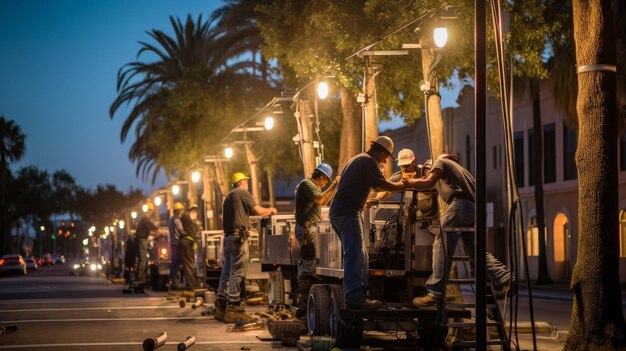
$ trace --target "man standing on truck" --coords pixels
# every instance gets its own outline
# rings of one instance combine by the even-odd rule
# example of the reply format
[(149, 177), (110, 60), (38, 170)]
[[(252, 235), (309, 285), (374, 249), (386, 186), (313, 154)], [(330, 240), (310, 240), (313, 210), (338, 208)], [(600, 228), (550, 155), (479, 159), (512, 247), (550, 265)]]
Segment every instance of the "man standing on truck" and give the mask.
[(382, 306), (381, 301), (368, 299), (366, 295), (368, 285), (369, 263), (367, 249), (363, 244), (363, 231), (360, 213), (365, 205), (370, 191), (401, 191), (405, 188), (402, 182), (390, 182), (386, 180), (380, 168), (393, 153), (394, 145), (391, 138), (384, 136), (379, 136), (375, 141), (371, 141), (371, 146), (367, 152), (356, 155), (346, 165), (341, 176), (338, 188), (330, 207), (330, 222), (342, 243), (344, 272), (343, 285), (346, 307), (350, 309), (375, 309)]
[(173, 289), (180, 289), (181, 280), (180, 271), (181, 272), (179, 254), (179, 241), (181, 234), (184, 230), (180, 221), (180, 217), (184, 209), (184, 205), (179, 202), (175, 202), (172, 215), (168, 221), (170, 255), (171, 259), (169, 279), (170, 281), (170, 287)]
[(136, 229), (137, 251), (138, 258), (137, 267), (137, 281), (140, 283), (145, 283), (146, 281), (147, 260), (148, 248), (148, 239), (149, 235), (159, 235), (160, 233), (159, 226), (151, 219), (154, 212), (154, 205), (148, 202), (145, 206), (146, 210), (143, 214), (138, 223)]
[(253, 214), (258, 215), (272, 215), (278, 213), (274, 207), (262, 207), (257, 204), (248, 190), (249, 188), (248, 177), (242, 172), (236, 172), (231, 178), (231, 182), (234, 189), (225, 197), (223, 204), (223, 223), (224, 237), (222, 247), (223, 262), (214, 314), (215, 319), (228, 323), (233, 323), (240, 318), (245, 322), (249, 322), (250, 318), (245, 312), (244, 308), (240, 306), (241, 300), (241, 285), (244, 280), (247, 270), (248, 258), (248, 231), (250, 227), (249, 215)]
[[(338, 183), (338, 179), (332, 180), (333, 171), (331, 166), (326, 163), (320, 163), (312, 173), (311, 178), (307, 178), (301, 181), (296, 188), (295, 205), (295, 217), (296, 223), (295, 234), (300, 246), (300, 259), (298, 263), (298, 275), (297, 279), (298, 285), (297, 294), (298, 292), (296, 317), (301, 318), (305, 316), (308, 294), (311, 286), (315, 283), (316, 279), (314, 275), (315, 271), (315, 252), (314, 239), (310, 231), (310, 227), (322, 219), (321, 214), (321, 206), (327, 204), (333, 195)], [(330, 185), (323, 193), (322, 190), (330, 183)]]
[(197, 286), (195, 256), (197, 245), (196, 238), (195, 238), (198, 231), (195, 221), (197, 217), (197, 205), (191, 205), (186, 212), (183, 212), (179, 218), (183, 228), (183, 232), (181, 232), (179, 243), (179, 255), (181, 263), (183, 267), (183, 273), (187, 281), (186, 288), (189, 290), (194, 290)]
[[(441, 218), (441, 228), (452, 227), (473, 227), (475, 212), (475, 179), (471, 174), (454, 160), (445, 157), (440, 157), (435, 161), (431, 170), (426, 172), (424, 178), (403, 180), (408, 189), (425, 190), (436, 188), (438, 194), (449, 206)], [(451, 256), (455, 250), (460, 236), (471, 260), (473, 261), (475, 249), (473, 232), (460, 233), (456, 232), (447, 232), (447, 253), (443, 253), (443, 248), (441, 235), (437, 235), (433, 247), (433, 272), (426, 284), (428, 293), (421, 297), (416, 297), (413, 301), (413, 305), (420, 306), (436, 305), (441, 302), (444, 289), (444, 274), (449, 274), (449, 271), (444, 271), (446, 266), (446, 255)], [(487, 273), (492, 282), (496, 297), (504, 297), (515, 282), (506, 266), (489, 253), (487, 253)], [(424, 164), (429, 164), (429, 160)]]

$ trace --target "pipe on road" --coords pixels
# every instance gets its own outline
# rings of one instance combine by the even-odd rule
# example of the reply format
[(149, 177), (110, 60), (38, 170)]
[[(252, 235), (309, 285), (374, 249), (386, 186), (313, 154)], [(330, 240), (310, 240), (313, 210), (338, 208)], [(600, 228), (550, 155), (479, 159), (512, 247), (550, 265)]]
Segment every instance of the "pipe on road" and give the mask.
[(179, 351), (183, 351), (188, 349), (194, 345), (196, 341), (196, 338), (193, 336), (188, 336), (186, 340), (178, 344), (177, 349)]
[(195, 309), (199, 307), (202, 307), (204, 303), (204, 299), (201, 297), (197, 297), (195, 302), (191, 305), (192, 309)]
[(6, 325), (4, 326), (0, 326), (0, 335), (10, 333), (16, 332), (18, 328), (17, 325)]
[(162, 333), (153, 338), (144, 339), (143, 346), (144, 351), (152, 351), (164, 345), (167, 340), (168, 337), (166, 332), (162, 332)]

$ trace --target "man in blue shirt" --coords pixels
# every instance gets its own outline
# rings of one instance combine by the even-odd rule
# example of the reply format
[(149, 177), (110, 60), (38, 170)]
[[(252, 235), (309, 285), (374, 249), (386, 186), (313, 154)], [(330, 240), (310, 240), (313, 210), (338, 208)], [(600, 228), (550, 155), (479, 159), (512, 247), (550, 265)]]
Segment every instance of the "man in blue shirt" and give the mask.
[(386, 180), (380, 168), (392, 155), (394, 147), (393, 141), (389, 137), (381, 136), (371, 142), (371, 146), (367, 152), (356, 155), (347, 164), (344, 169), (335, 195), (330, 208), (330, 219), (332, 227), (339, 237), (342, 243), (344, 272), (343, 285), (346, 307), (350, 309), (375, 309), (382, 306), (381, 301), (368, 299), (366, 293), (369, 271), (368, 254), (362, 238), (363, 234), (362, 221), (360, 215), (371, 190), (378, 191), (401, 191), (405, 188), (402, 182), (390, 182)]

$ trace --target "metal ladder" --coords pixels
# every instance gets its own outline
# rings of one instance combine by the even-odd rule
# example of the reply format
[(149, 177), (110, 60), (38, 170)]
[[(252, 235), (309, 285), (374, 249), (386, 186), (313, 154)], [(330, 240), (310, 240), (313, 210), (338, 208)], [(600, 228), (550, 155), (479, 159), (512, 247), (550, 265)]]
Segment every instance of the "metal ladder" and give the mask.
[[(448, 283), (463, 285), (475, 285), (475, 280), (472, 270), (468, 268), (465, 264), (469, 262), (471, 258), (464, 248), (465, 255), (454, 255), (458, 251), (458, 241), (456, 250), (449, 257), (447, 249), (447, 233), (472, 233), (475, 231), (474, 227), (441, 227), (440, 223), (440, 233), (442, 241), (442, 248), (446, 258), (444, 268), (444, 286), (441, 302), (437, 306), (437, 323), (441, 326), (455, 329), (454, 333), (448, 333), (448, 337), (446, 337), (446, 347), (449, 349), (476, 349), (476, 340), (463, 340), (463, 328), (475, 327), (476, 320), (473, 318), (469, 321), (449, 321), (446, 315), (446, 308), (473, 308), (475, 313), (476, 303), (460, 303), (446, 302), (446, 292)], [(500, 346), (502, 351), (510, 351), (510, 341), (507, 336), (503, 319), (491, 285), (488, 281), (487, 286), (486, 308), (487, 306), (487, 346)], [(450, 278), (452, 262), (463, 262), (465, 266), (469, 278)], [(490, 332), (494, 327), (497, 332), (497, 338), (491, 339)]]

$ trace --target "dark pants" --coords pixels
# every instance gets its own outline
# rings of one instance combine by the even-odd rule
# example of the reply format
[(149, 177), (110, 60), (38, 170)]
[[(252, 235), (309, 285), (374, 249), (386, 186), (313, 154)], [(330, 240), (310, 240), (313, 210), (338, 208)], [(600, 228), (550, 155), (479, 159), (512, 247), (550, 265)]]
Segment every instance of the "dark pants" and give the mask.
[(190, 289), (195, 289), (197, 286), (196, 274), (195, 257), (195, 251), (193, 247), (194, 243), (190, 240), (185, 239), (181, 239), (179, 243), (179, 250), (180, 260), (183, 267), (183, 273), (187, 280)]
[(180, 271), (181, 271), (179, 255), (179, 251), (180, 249), (178, 244), (174, 244), (170, 246), (171, 262), (170, 269), (169, 278), (173, 286), (180, 285), (181, 279)]
[(138, 238), (137, 241), (138, 246), (137, 247), (137, 273), (136, 271), (138, 281), (143, 282), (146, 280), (147, 265), (148, 243), (147, 238)]

